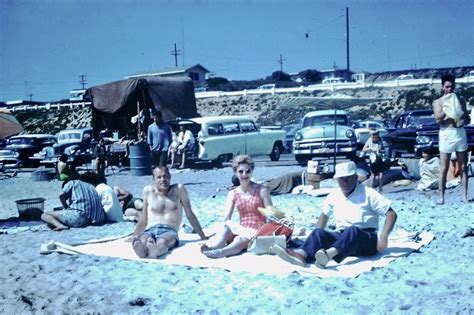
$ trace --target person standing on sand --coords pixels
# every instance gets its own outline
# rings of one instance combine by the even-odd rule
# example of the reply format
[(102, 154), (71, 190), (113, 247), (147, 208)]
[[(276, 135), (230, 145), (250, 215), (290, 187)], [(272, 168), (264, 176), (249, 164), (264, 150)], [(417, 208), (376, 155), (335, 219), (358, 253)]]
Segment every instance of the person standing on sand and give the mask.
[(41, 219), (56, 231), (67, 229), (70, 227), (85, 227), (94, 222), (100, 224), (105, 223), (107, 218), (105, 212), (101, 203), (101, 199), (93, 185), (79, 180), (71, 180), (63, 183), (62, 191), (59, 198), (64, 210), (54, 211), (49, 211), (42, 214)]
[(183, 208), (189, 222), (194, 229), (203, 240), (207, 239), (202, 229), (200, 224), (192, 210), (188, 194), (186, 188), (181, 184), (176, 184), (170, 185), (171, 176), (168, 169), (164, 166), (157, 166), (153, 172), (154, 184), (146, 186), (143, 191), (143, 210), (132, 237), (130, 239), (134, 250), (138, 257), (143, 258), (157, 258), (166, 254), (170, 250), (179, 245), (178, 230), (181, 224), (183, 217)]
[(455, 77), (449, 74), (441, 76), (443, 96), (434, 101), (433, 107), (435, 119), (440, 124), (439, 139), (440, 163), (441, 167), (439, 181), (439, 187), (440, 199), (437, 204), (445, 204), (445, 193), (448, 169), (449, 169), (450, 157), (453, 152), (456, 152), (457, 159), (461, 174), (462, 196), (464, 202), (468, 202), (468, 197), (467, 193), (468, 187), (468, 175), (467, 171), (468, 147), (466, 132), (463, 125), (467, 122), (469, 117), (464, 107), (462, 109), (463, 113), (455, 117), (451, 117), (445, 112), (450, 112), (452, 116), (455, 116), (451, 113), (456, 111), (449, 105), (459, 101), (454, 93), (455, 85)]
[[(338, 182), (340, 189), (336, 189), (327, 196), (322, 205), (322, 213), (314, 229), (301, 247), (297, 249), (288, 249), (277, 245), (273, 246), (273, 250), (278, 257), (290, 263), (303, 266), (307, 263), (315, 262), (318, 267), (324, 268), (333, 259), (338, 263), (348, 256), (371, 256), (383, 251), (388, 246), (388, 235), (392, 230), (397, 218), (396, 214), (391, 207), (391, 202), (372, 188), (358, 183), (357, 167), (353, 161), (337, 164), (334, 177)], [(336, 232), (325, 231), (330, 215), (334, 215), (336, 226)], [(385, 214), (385, 221), (384, 226), (379, 236), (377, 235), (379, 216)]]
[(147, 138), (148, 144), (150, 148), (152, 154), (153, 166), (166, 166), (168, 154), (168, 148), (172, 141), (172, 132), (171, 128), (168, 124), (163, 121), (162, 112), (157, 112), (154, 118), (154, 123), (148, 127)]
[[(267, 188), (252, 181), (251, 178), (255, 165), (254, 161), (247, 155), (241, 155), (234, 158), (232, 167), (235, 175), (239, 182), (238, 186), (230, 190), (226, 201), (223, 228), (222, 232), (218, 233), (211, 243), (202, 245), (201, 252), (206, 256), (210, 258), (221, 258), (236, 255), (247, 249), (250, 239), (254, 236), (258, 229), (266, 223), (266, 217), (259, 212), (258, 208), (272, 206), (270, 194)], [(240, 218), (240, 223), (232, 222), (231, 218), (235, 208), (237, 208)]]

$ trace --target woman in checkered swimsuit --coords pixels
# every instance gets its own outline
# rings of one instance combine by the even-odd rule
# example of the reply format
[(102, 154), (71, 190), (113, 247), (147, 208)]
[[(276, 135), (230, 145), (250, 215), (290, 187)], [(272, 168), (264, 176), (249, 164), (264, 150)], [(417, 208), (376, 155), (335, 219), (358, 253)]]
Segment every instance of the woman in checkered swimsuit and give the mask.
[[(210, 258), (220, 258), (239, 254), (246, 249), (250, 240), (259, 228), (266, 223), (266, 219), (258, 210), (259, 207), (265, 207), (272, 206), (270, 194), (267, 188), (252, 181), (251, 178), (255, 165), (254, 161), (247, 155), (234, 157), (232, 169), (239, 180), (239, 186), (231, 190), (228, 195), (225, 210), (224, 223), (221, 229), (209, 244), (204, 244), (201, 249), (202, 253)], [(230, 221), (235, 208), (237, 208), (240, 218), (240, 223)]]

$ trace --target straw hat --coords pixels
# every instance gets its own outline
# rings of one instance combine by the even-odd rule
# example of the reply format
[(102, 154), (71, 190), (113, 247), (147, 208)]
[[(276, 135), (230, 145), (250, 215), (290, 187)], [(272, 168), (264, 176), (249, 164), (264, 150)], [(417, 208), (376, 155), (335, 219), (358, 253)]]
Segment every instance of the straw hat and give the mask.
[(285, 217), (285, 213), (276, 209), (276, 208), (272, 206), (269, 206), (265, 208), (259, 206), (258, 210), (263, 216), (268, 217), (275, 217), (279, 219), (281, 219)]

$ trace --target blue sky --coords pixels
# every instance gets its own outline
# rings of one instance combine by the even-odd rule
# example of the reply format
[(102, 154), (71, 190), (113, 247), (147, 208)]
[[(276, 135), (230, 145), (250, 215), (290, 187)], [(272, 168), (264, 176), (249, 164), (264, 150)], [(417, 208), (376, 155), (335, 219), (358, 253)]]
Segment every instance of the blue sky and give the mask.
[(236, 80), (259, 79), (279, 69), (278, 56), (283, 55), (283, 71), (292, 73), (307, 69), (330, 69), (334, 64), (341, 68), (346, 68), (345, 37), (345, 6), (350, 10), (350, 32), (351, 70), (372, 72), (416, 68), (463, 66), (474, 65), (474, 0), (428, 0), (424, 1), (408, 0), (327, 1), (275, 0), (219, 1), (75, 0), (0, 0), (0, 100), (28, 99), (30, 92), (35, 100), (50, 101), (68, 97), (69, 89), (80, 88), (79, 75), (86, 75), (87, 87), (121, 79), (125, 76), (139, 71), (174, 67), (174, 58), (171, 54), (175, 42), (181, 51), (178, 61), (178, 66), (201, 64), (216, 75)]

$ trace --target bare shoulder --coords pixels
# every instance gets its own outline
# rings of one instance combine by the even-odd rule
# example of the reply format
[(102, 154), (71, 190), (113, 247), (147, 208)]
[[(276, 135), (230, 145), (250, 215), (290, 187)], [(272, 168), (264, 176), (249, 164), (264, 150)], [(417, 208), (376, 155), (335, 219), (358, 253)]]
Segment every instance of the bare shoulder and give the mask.
[(143, 190), (143, 194), (146, 196), (152, 194), (154, 191), (154, 187), (152, 185), (148, 185), (146, 186), (145, 186)]

